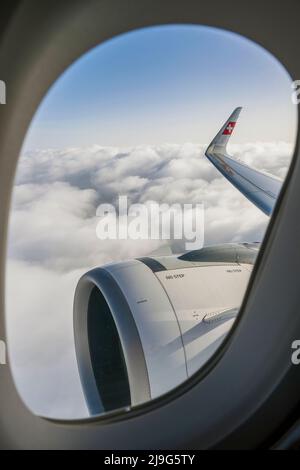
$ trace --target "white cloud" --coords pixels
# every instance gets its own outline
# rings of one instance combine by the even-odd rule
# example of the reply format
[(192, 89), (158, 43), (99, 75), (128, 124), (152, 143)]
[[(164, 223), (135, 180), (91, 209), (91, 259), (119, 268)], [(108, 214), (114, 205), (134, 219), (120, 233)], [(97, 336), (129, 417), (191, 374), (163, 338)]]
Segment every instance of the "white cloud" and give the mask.
[(6, 308), (8, 313), (9, 358), (13, 368), (13, 373), (19, 390), (27, 405), (37, 414), (54, 417), (79, 418), (88, 415), (82, 393), (76, 364), (73, 338), (72, 311), (73, 294), (77, 281), (83, 272), (79, 270), (63, 274), (25, 262), (9, 260), (7, 270)]
[[(235, 241), (261, 241), (268, 219), (225, 180), (203, 156), (205, 146), (188, 143), (184, 145), (167, 144), (154, 147), (149, 146), (123, 149), (97, 146), (62, 150), (46, 150), (27, 152), (20, 158), (12, 207), (9, 238), (9, 255), (7, 267), (7, 298), (9, 349), (17, 385), (27, 404), (37, 413), (54, 417), (84, 417), (87, 412), (81, 390), (74, 353), (72, 315), (72, 306), (74, 290), (80, 275), (92, 267), (112, 261), (145, 255), (159, 246), (161, 242), (110, 241), (100, 242), (96, 236), (96, 208), (100, 202), (113, 203), (119, 194), (127, 194), (133, 202), (145, 202), (149, 200), (168, 203), (190, 203), (205, 202), (205, 244)], [(285, 175), (292, 152), (292, 146), (283, 142), (250, 144), (230, 146), (233, 154), (247, 163), (281, 177)]]

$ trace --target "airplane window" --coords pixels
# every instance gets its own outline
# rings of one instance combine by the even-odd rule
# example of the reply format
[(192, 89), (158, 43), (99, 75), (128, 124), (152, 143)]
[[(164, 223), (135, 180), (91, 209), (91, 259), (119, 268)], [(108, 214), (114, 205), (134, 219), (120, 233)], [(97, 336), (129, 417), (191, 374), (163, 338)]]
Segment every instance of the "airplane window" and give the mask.
[(16, 385), (25, 403), (36, 414), (57, 419), (79, 419), (119, 409), (129, 409), (170, 392), (198, 372), (219, 348), (236, 320), (264, 235), (292, 157), (296, 137), (297, 111), (292, 99), (291, 79), (281, 64), (264, 49), (244, 37), (215, 28), (187, 25), (168, 25), (129, 32), (101, 44), (76, 61), (53, 85), (37, 110), (24, 142), (16, 174), (10, 218), (7, 260), (6, 302), (9, 357)]

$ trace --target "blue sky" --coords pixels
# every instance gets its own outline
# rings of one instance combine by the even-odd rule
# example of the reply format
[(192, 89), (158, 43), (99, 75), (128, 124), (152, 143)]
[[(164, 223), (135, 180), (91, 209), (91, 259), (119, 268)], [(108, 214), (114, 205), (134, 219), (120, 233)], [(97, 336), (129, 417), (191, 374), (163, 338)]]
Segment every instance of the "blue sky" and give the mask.
[(90, 146), (94, 144), (120, 146), (131, 146), (149, 144), (196, 142), (207, 143), (236, 106), (245, 107), (234, 137), (236, 143), (255, 141), (284, 141), (293, 142), (295, 138), (296, 108), (291, 101), (290, 78), (280, 63), (261, 47), (238, 35), (213, 28), (184, 25), (173, 25), (141, 29), (119, 36), (98, 46), (78, 60), (59, 78), (49, 91), (36, 114), (26, 140), (25, 149), (41, 148)]

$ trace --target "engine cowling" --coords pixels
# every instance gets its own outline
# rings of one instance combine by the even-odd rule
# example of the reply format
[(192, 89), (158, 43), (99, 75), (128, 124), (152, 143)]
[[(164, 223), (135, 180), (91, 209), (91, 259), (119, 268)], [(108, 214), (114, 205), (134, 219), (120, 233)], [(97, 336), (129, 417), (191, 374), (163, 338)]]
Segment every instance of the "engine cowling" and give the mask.
[(76, 289), (74, 303), (74, 328), (76, 353), (80, 375), (87, 404), (91, 414), (139, 404), (165, 394), (183, 382), (201, 367), (217, 349), (233, 323), (243, 298), (258, 250), (258, 244), (244, 244), (215, 245), (180, 255), (143, 258), (111, 264), (91, 270), (80, 279)]

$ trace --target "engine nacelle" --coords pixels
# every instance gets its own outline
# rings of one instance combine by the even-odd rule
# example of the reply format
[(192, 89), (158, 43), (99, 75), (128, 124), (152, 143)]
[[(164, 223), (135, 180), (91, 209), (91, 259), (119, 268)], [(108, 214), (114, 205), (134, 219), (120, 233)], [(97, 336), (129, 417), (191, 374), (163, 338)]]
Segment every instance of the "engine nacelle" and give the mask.
[(76, 289), (74, 304), (74, 326), (76, 353), (80, 375), (87, 403), (92, 415), (123, 407), (136, 405), (165, 394), (183, 382), (201, 367), (217, 349), (234, 321), (243, 298), (258, 250), (258, 244), (250, 244), (230, 244), (208, 247), (181, 255), (140, 258), (135, 260), (115, 263), (91, 270), (81, 278)]

